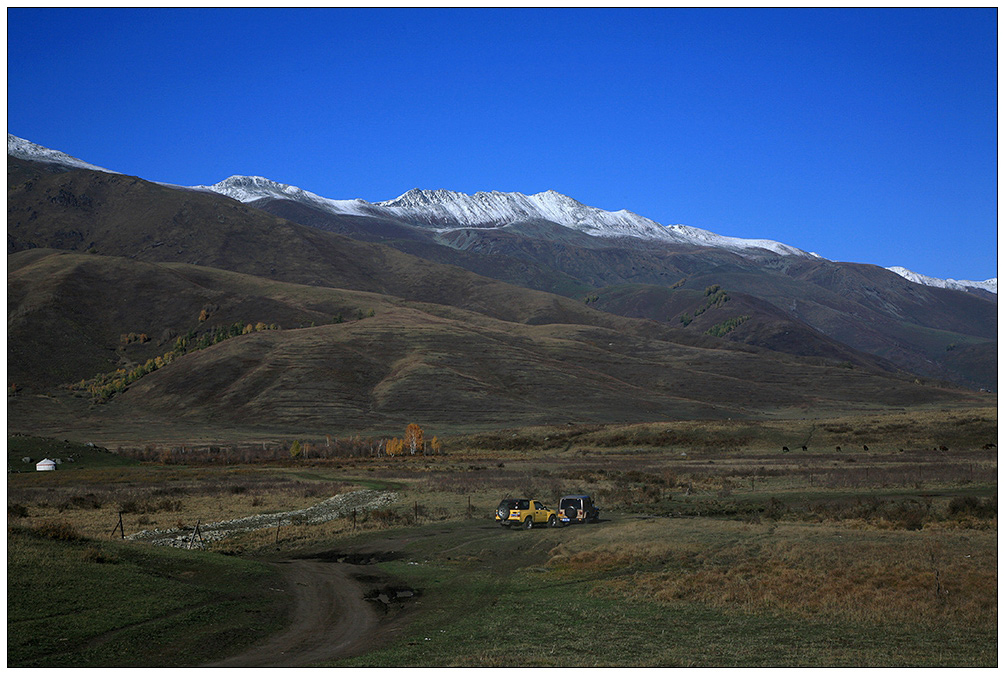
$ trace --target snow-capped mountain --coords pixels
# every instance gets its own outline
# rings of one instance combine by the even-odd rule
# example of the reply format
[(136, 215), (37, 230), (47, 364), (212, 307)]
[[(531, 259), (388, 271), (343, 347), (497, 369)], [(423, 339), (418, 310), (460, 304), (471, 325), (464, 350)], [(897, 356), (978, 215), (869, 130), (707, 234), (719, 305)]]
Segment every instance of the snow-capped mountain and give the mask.
[(286, 199), (296, 201), (318, 209), (338, 214), (363, 215), (375, 215), (365, 208), (373, 205), (361, 199), (349, 200), (338, 200), (328, 199), (294, 186), (283, 184), (258, 176), (231, 176), (230, 178), (210, 186), (195, 186), (191, 189), (207, 190), (218, 193), (244, 203), (251, 203), (263, 199)]
[(93, 165), (58, 151), (49, 149), (8, 133), (8, 155), (21, 159), (65, 166), (69, 168), (94, 170), (109, 173), (118, 173), (104, 168)]
[(681, 225), (665, 226), (627, 210), (611, 212), (585, 205), (572, 198), (552, 190), (530, 195), (514, 192), (478, 192), (472, 195), (454, 191), (413, 189), (394, 199), (372, 203), (361, 200), (337, 200), (325, 198), (299, 188), (260, 177), (233, 176), (215, 185), (194, 187), (220, 193), (246, 203), (269, 198), (290, 199), (334, 214), (380, 216), (439, 231), (473, 228), (496, 228), (519, 222), (544, 220), (593, 236), (607, 238), (639, 238), (683, 245), (721, 248), (748, 254), (769, 252), (789, 256), (818, 256), (778, 242), (764, 239), (745, 239), (722, 236), (702, 229)]
[[(415, 226), (442, 232), (460, 229), (502, 228), (521, 221), (544, 220), (596, 237), (615, 239), (631, 238), (702, 247), (720, 248), (746, 255), (762, 255), (769, 252), (777, 255), (821, 258), (816, 254), (771, 240), (728, 237), (698, 228), (684, 225), (663, 225), (627, 210), (607, 211), (583, 204), (572, 198), (552, 190), (530, 195), (514, 192), (478, 192), (472, 195), (454, 191), (413, 189), (394, 199), (372, 203), (361, 199), (337, 200), (323, 197), (300, 188), (261, 177), (236, 175), (213, 185), (183, 188), (212, 191), (249, 204), (265, 199), (291, 200), (328, 213), (389, 218)], [(117, 173), (12, 135), (8, 133), (8, 155), (22, 159), (60, 165), (72, 169), (86, 169), (112, 173)], [(914, 283), (957, 290), (980, 289), (997, 294), (997, 278), (974, 282), (932, 278), (900, 267), (887, 268)]]
[(980, 289), (997, 294), (997, 278), (993, 278), (982, 281), (971, 281), (965, 280), (943, 279), (936, 278), (913, 272), (905, 268), (898, 266), (885, 268), (908, 280), (923, 285), (957, 290)]

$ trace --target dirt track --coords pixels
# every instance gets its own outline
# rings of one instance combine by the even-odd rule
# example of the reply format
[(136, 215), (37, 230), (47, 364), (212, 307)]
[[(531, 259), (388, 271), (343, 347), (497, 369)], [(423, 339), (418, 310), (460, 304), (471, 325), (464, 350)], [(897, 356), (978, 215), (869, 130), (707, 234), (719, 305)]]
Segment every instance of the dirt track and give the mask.
[[(312, 665), (364, 652), (391, 636), (400, 623), (400, 613), (387, 608), (389, 604), (375, 597), (382, 579), (365, 566), (321, 558), (291, 560), (274, 563), (282, 572), (286, 583), (285, 591), (292, 594), (293, 613), (289, 629), (244, 653), (207, 665), (213, 667), (292, 667)], [(367, 594), (375, 596), (373, 600), (364, 599)]]

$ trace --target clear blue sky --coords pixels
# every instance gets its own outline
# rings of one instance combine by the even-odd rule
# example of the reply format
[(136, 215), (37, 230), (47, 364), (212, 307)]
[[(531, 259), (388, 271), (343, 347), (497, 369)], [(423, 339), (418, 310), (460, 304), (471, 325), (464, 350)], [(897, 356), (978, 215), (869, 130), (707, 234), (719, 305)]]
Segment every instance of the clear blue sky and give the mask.
[(980, 280), (997, 275), (997, 9), (686, 10), (523, 10), (8, 9), (8, 132), (116, 171), (183, 185), (214, 183), (233, 174), (261, 175), (333, 198), (390, 199), (412, 188), (536, 192), (552, 188), (595, 207), (633, 211), (665, 224), (687, 224), (731, 236), (772, 238), (836, 260), (903, 266), (931, 276)]

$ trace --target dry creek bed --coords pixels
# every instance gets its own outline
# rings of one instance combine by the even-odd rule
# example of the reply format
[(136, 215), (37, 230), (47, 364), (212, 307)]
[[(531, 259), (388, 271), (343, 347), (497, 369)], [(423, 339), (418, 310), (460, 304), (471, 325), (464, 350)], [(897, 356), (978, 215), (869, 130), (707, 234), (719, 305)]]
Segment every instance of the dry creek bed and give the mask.
[[(360, 490), (336, 495), (315, 505), (299, 510), (277, 513), (259, 514), (231, 520), (212, 523), (200, 523), (197, 528), (204, 542), (217, 541), (236, 533), (297, 524), (315, 524), (349, 516), (354, 512), (368, 511), (384, 507), (396, 500), (396, 494), (388, 491)], [(141, 531), (127, 536), (128, 539), (148, 542), (152, 544), (188, 548), (192, 540), (195, 527), (166, 530), (154, 529)]]

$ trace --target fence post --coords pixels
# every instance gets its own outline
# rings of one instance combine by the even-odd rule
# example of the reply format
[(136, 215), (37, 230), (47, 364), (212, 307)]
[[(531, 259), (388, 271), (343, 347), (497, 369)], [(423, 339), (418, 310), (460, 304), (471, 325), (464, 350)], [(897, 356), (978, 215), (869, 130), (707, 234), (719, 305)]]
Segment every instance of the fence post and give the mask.
[(120, 530), (121, 538), (124, 539), (124, 530), (123, 523), (122, 514), (121, 510), (118, 514), (118, 522), (116, 526), (112, 529), (111, 535), (114, 535), (115, 530)]

